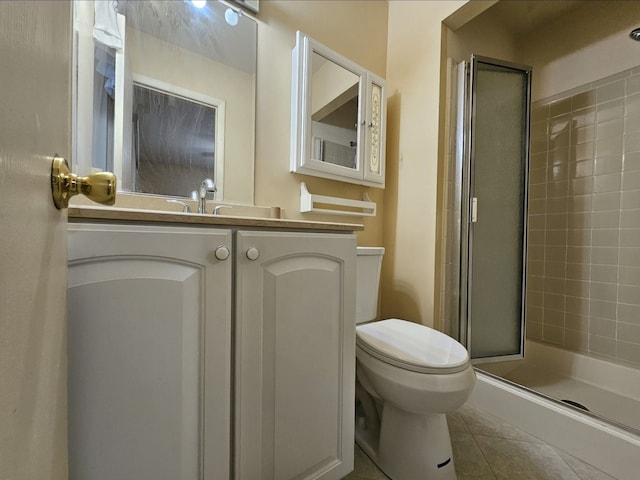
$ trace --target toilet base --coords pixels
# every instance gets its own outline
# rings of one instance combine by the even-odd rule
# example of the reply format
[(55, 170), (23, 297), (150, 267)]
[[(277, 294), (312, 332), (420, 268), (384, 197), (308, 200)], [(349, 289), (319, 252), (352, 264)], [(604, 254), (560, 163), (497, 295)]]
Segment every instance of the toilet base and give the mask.
[(355, 415), (355, 438), (356, 442), (369, 457), (373, 459), (377, 458), (378, 444), (380, 433), (380, 422), (375, 401), (373, 397), (368, 394), (357, 380), (355, 392), (356, 396)]
[(382, 416), (378, 445), (371, 445), (370, 439), (356, 434), (357, 444), (365, 451), (384, 473), (394, 480), (456, 480), (456, 476), (450, 437), (445, 414), (438, 414), (416, 415), (401, 410), (389, 404), (385, 404)]

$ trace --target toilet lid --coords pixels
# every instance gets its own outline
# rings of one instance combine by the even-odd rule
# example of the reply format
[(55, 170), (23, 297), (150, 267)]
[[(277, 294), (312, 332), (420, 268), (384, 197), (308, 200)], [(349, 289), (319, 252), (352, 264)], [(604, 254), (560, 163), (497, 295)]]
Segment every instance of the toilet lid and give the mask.
[(459, 342), (441, 332), (420, 324), (397, 319), (389, 319), (356, 326), (356, 342), (359, 347), (381, 360), (408, 370), (424, 373), (451, 373), (463, 370), (469, 362), (468, 352)]

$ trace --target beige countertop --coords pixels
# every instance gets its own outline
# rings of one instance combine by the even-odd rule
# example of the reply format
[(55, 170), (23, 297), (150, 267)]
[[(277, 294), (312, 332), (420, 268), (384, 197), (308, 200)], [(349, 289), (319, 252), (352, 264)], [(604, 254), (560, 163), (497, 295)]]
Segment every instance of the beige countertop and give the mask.
[(247, 217), (224, 215), (199, 214), (125, 208), (113, 208), (93, 206), (73, 206), (68, 209), (69, 222), (90, 220), (95, 221), (117, 221), (155, 223), (169, 223), (187, 225), (203, 225), (234, 227), (268, 228), (298, 230), (305, 230), (340, 231), (347, 232), (364, 230), (364, 226), (360, 224), (320, 222), (269, 218)]

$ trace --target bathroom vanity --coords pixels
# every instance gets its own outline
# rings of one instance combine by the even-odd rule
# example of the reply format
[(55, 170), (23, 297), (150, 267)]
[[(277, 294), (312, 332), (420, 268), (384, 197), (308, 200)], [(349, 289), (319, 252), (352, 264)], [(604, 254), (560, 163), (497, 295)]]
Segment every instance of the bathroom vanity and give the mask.
[(115, 478), (164, 479), (340, 479), (353, 469), (355, 290), (356, 237), (353, 233), (360, 225), (157, 213), (102, 209), (74, 208), (70, 209), (68, 310), (70, 478), (98, 480)]

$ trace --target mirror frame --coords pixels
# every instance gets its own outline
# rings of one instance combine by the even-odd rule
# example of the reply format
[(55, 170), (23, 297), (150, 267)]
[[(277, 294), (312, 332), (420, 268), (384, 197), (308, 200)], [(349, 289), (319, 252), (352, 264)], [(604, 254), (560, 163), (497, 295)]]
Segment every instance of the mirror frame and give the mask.
[[(351, 60), (330, 49), (299, 31), (296, 34), (296, 44), (292, 52), (292, 92), (290, 172), (322, 177), (345, 182), (383, 188), (385, 175), (384, 163), (386, 120), (386, 90), (385, 81)], [(313, 142), (311, 111), (311, 77), (313, 54), (318, 54), (358, 76), (359, 80), (358, 90), (357, 149), (356, 168), (351, 168), (326, 162), (312, 158)], [(379, 113), (378, 158), (381, 164), (379, 173), (370, 172), (368, 163), (371, 153), (371, 140), (369, 128), (365, 128), (371, 120), (372, 114), (370, 100), (371, 84), (381, 88), (382, 96)]]

